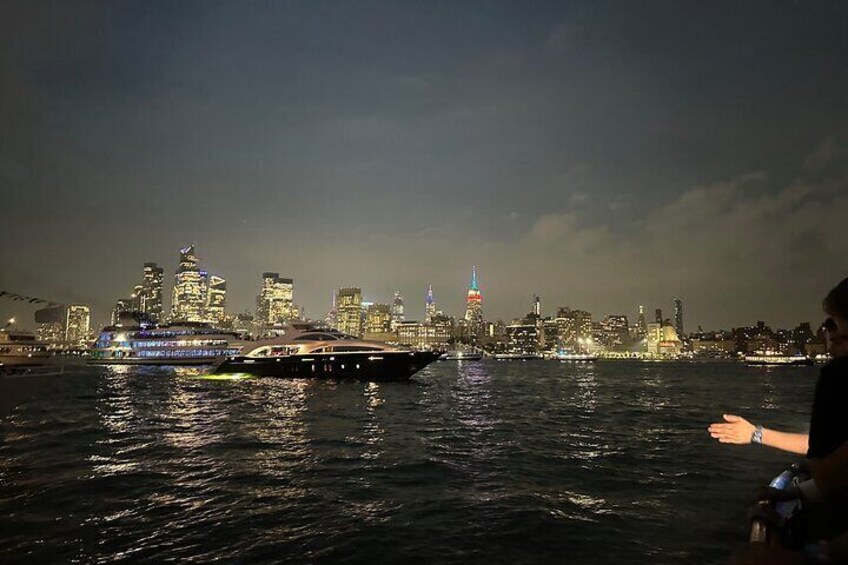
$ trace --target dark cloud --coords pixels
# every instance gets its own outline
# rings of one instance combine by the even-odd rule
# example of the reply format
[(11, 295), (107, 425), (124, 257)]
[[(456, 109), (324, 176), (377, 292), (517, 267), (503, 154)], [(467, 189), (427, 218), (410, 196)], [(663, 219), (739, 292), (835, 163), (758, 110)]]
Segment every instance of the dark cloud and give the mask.
[(814, 317), (819, 295), (844, 275), (830, 257), (844, 250), (833, 232), (844, 222), (845, 144), (848, 139), (845, 4), (701, 3), (441, 3), (140, 3), (5, 2), (0, 9), (0, 191), (0, 237), (16, 243), (1, 250), (0, 288), (93, 304), (102, 318), (115, 299), (128, 293), (147, 259), (175, 268), (178, 247), (195, 242), (205, 266), (229, 279), (232, 310), (251, 308), (261, 272), (272, 269), (296, 278), (296, 296), (313, 316), (324, 313), (333, 287), (360, 284), (373, 300), (388, 300), (394, 287), (410, 296), (412, 315), (421, 315), (428, 282), (446, 309), (459, 314), (471, 264), (478, 264), (490, 315), (508, 318), (526, 311), (530, 293), (540, 292), (549, 310), (560, 304), (582, 305), (599, 314), (665, 305), (679, 294), (694, 320), (720, 327), (766, 317), (784, 324)]

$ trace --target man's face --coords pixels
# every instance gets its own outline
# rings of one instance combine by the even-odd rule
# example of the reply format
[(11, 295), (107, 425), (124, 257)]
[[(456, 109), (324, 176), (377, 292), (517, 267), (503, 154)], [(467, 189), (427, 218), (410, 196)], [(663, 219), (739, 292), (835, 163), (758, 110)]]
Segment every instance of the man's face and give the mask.
[(828, 350), (833, 358), (838, 357), (848, 356), (848, 320), (837, 316), (830, 316), (829, 320), (833, 322), (826, 321), (825, 324), (828, 346)]

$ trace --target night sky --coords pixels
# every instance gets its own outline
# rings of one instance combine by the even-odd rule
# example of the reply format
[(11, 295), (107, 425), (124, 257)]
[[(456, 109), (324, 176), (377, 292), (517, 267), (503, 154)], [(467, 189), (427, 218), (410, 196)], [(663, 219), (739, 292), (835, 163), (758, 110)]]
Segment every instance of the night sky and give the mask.
[[(252, 310), (263, 270), (295, 279), (295, 299), (312, 318), (324, 317), (334, 288), (361, 285), (367, 300), (388, 302), (395, 287), (405, 295), (409, 317), (421, 319), (430, 282), (440, 309), (461, 316), (472, 264), (478, 268), (486, 319), (509, 319), (529, 312), (533, 293), (541, 296), (544, 315), (565, 304), (602, 315), (662, 307), (670, 316), (674, 297), (684, 300), (687, 330), (748, 324), (760, 319), (781, 327), (821, 319), (820, 300), (848, 271), (848, 2), (271, 2), (1, 2), (0, 13), (0, 289), (92, 305), (97, 325), (140, 278), (145, 260), (165, 266), (167, 306), (180, 246), (196, 244), (202, 267), (229, 280), (229, 312)], [(0, 301), (1, 315), (31, 312)]]

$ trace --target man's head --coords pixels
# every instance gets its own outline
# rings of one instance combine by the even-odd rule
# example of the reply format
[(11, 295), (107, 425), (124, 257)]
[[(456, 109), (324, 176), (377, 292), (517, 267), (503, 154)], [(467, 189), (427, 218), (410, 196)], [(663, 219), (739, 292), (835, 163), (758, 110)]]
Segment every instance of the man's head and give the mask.
[(828, 349), (832, 357), (839, 357), (848, 356), (848, 277), (842, 281), (828, 293), (823, 302), (823, 310), (830, 316), (823, 322), (827, 333)]

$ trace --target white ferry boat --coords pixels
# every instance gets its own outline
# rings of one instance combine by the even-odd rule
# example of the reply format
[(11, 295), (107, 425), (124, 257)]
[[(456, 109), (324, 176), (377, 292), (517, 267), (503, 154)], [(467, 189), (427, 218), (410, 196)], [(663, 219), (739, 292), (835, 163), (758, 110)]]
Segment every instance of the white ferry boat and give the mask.
[(207, 324), (197, 323), (179, 323), (171, 325), (108, 326), (101, 331), (89, 355), (88, 363), (100, 365), (198, 365), (213, 364), (225, 357), (239, 354), (244, 343), (236, 333), (217, 329)]
[(777, 353), (767, 352), (758, 352), (751, 355), (747, 355), (743, 358), (748, 365), (814, 365), (814, 360), (804, 355), (785, 355)]
[(496, 353), (492, 355), (493, 359), (501, 361), (518, 361), (537, 360), (542, 358), (539, 354), (535, 353)]
[(482, 353), (473, 349), (466, 350), (460, 349), (452, 350), (446, 352), (439, 357), (439, 361), (472, 361), (481, 360), (483, 357)]
[(0, 367), (15, 367), (44, 365), (52, 355), (48, 347), (48, 343), (37, 340), (36, 335), (29, 332), (6, 329), (0, 329)]
[(553, 358), (562, 362), (593, 362), (599, 359), (598, 355), (586, 353), (577, 353), (557, 352)]

